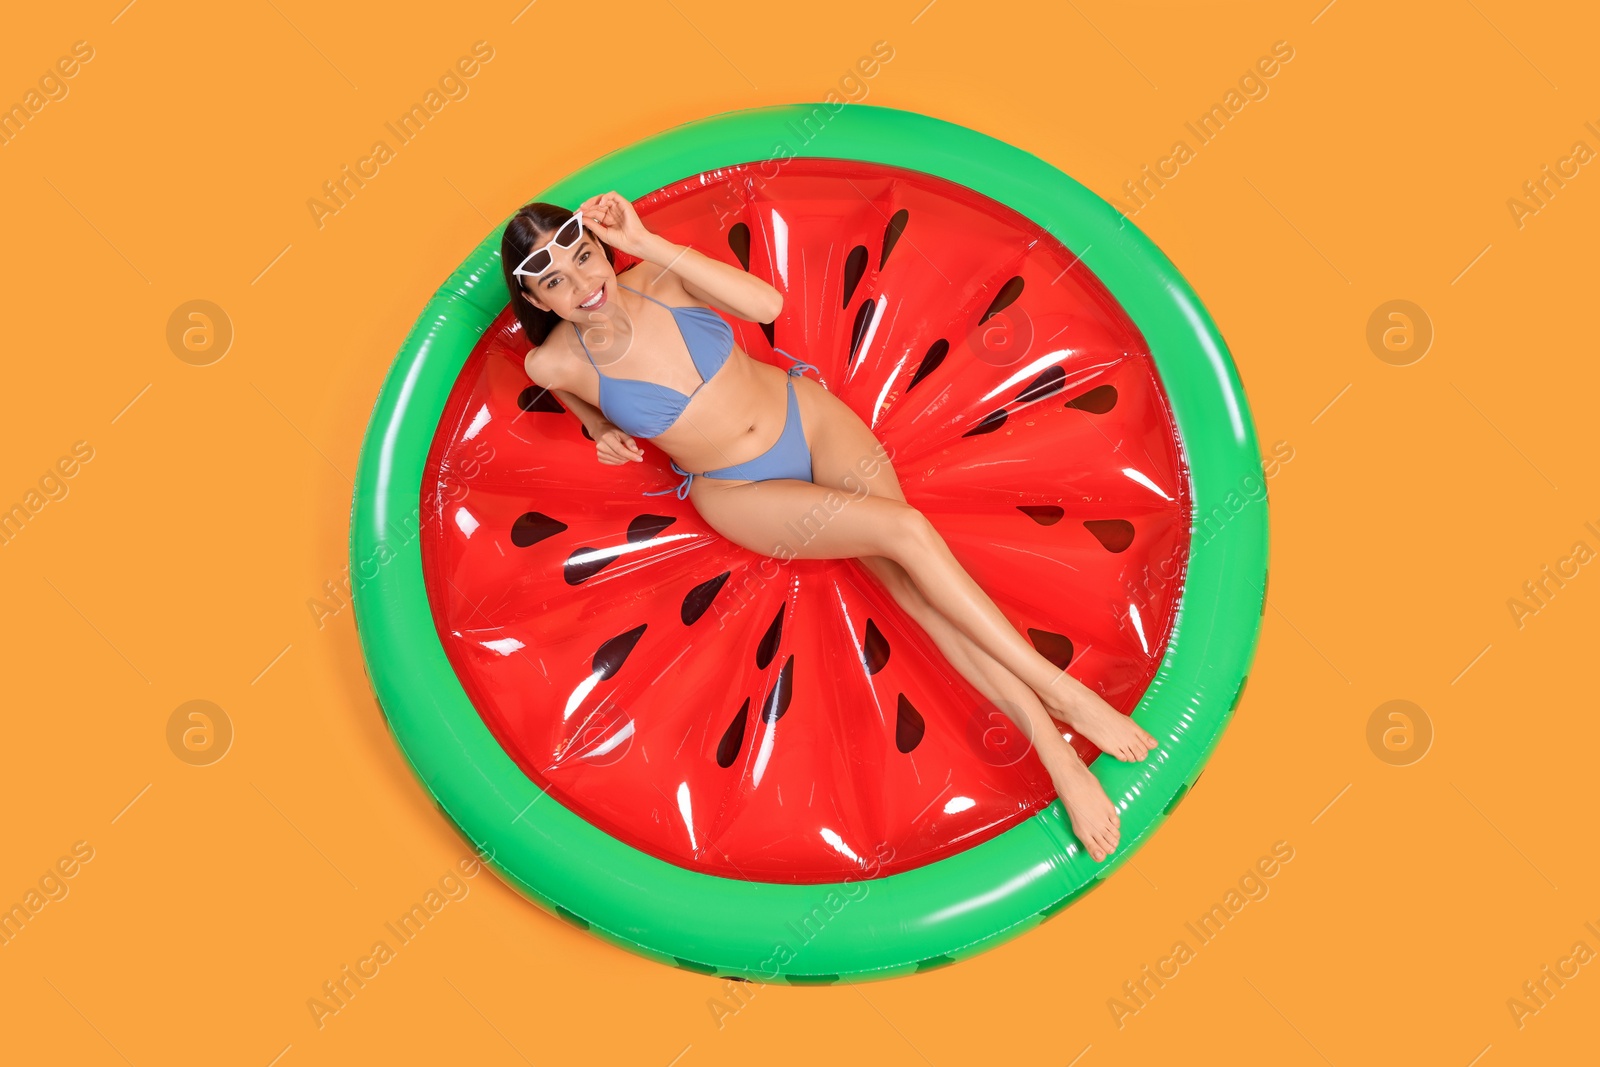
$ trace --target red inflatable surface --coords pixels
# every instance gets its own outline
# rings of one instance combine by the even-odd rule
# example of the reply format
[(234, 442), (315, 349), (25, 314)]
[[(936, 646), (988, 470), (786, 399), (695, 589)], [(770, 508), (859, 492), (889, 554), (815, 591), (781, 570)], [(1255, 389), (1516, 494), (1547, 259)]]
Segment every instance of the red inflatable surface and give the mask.
[[(602, 466), (582, 425), (522, 370), (527, 344), (508, 308), (485, 334), (460, 373), (432, 446), (421, 501), (423, 567), (438, 633), (466, 692), (505, 751), (558, 802), (611, 835), (666, 861), (719, 876), (776, 882), (831, 882), (905, 871), (975, 845), (1022, 821), (1055, 799), (1050, 780), (1018, 730), (949, 666), (928, 637), (854, 560), (775, 561), (726, 542), (675, 495), (641, 496), (679, 481), (657, 447), (642, 465)], [(969, 189), (922, 173), (846, 161), (803, 159), (728, 168), (689, 178), (634, 202), (650, 230), (759, 275), (785, 294), (784, 312), (769, 326), (728, 318), (741, 349), (786, 370), (773, 345), (820, 368), (820, 376), (886, 443), (909, 502), (929, 516), (959, 560), (1035, 647), (1125, 712), (1135, 707), (1165, 651), (1188, 554), (1189, 488), (1167, 405), (1141, 334), (1089, 270), (1038, 225)]]

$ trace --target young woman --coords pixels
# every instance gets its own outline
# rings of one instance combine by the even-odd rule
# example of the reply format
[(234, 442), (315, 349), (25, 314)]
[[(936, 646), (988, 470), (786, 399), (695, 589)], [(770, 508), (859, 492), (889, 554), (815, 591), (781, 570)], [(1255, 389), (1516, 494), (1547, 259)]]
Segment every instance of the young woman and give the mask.
[[(555, 393), (594, 437), (600, 463), (644, 462), (641, 438), (660, 446), (684, 480), (676, 489), (719, 534), (752, 551), (780, 558), (857, 558), (927, 633), (951, 664), (1029, 736), (1069, 815), (1073, 830), (1097, 863), (1105, 859), (1119, 840), (1119, 814), (1104, 790), (1050, 720), (1053, 715), (1118, 760), (1142, 761), (1157, 740), (1035, 650), (961, 566), (925, 515), (908, 505), (882, 444), (849, 406), (802, 372), (815, 367), (796, 361), (786, 372), (743, 353), (717, 311), (746, 320), (771, 323), (782, 309), (783, 294), (753, 275), (647, 231), (630, 202), (613, 191), (591, 197), (575, 212), (545, 203), (526, 204), (508, 224), (501, 247), (505, 280), (531, 345), (524, 368), (533, 382)], [(620, 276), (613, 271), (613, 248), (643, 260)], [(840, 509), (839, 489), (855, 495)]]

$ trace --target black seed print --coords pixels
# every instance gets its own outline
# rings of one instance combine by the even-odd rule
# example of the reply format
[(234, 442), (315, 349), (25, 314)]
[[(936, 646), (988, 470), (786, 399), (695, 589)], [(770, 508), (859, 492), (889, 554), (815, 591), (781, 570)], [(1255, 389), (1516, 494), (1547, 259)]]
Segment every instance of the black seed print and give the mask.
[(860, 305), (853, 324), (849, 358), (847, 362), (847, 369), (852, 366), (859, 352), (859, 347), (864, 340), (868, 326), (872, 317), (875, 302), (866, 299)]
[(905, 696), (902, 692), (898, 698), (896, 730), (896, 746), (901, 753), (911, 753), (921, 741), (925, 733), (926, 725), (923, 717)]
[(675, 517), (651, 514), (647, 514), (634, 517), (628, 525), (626, 536), (628, 543), (637, 543), (650, 540), (677, 521)]
[(615, 553), (609, 550), (586, 546), (575, 549), (568, 557), (563, 566), (563, 575), (567, 584), (574, 586), (581, 584), (594, 576), (615, 561), (616, 557)]
[(905, 209), (900, 209), (892, 216), (885, 229), (883, 247), (880, 256), (879, 270), (881, 271), (889, 256), (906, 227), (909, 212)]
[(717, 969), (712, 966), (674, 956), (673, 959), (680, 968), (696, 973), (707, 975), (715, 975)]
[(918, 367), (907, 387), (907, 392), (938, 367), (944, 361), (949, 349), (949, 342), (944, 339), (939, 339), (931, 346)]
[(731, 571), (725, 571), (721, 574), (697, 585), (686, 595), (680, 609), (680, 618), (685, 626), (692, 625), (708, 610), (723, 585), (731, 575)]
[(1039, 653), (1060, 669), (1065, 670), (1069, 665), (1074, 652), (1072, 642), (1062, 634), (1033, 628), (1029, 628), (1027, 632), (1030, 640)]
[(561, 405), (556, 397), (543, 387), (536, 385), (531, 385), (518, 393), (517, 404), (522, 411), (532, 413), (565, 413), (565, 408)]
[(763, 718), (768, 724), (775, 723), (787, 711), (792, 697), (792, 671), (794, 658), (791, 654), (779, 672), (779, 678), (763, 703)]
[(1169, 802), (1163, 811), (1163, 816), (1170, 815), (1177, 805), (1185, 796), (1190, 789), (1190, 785), (1183, 785)]
[(1118, 553), (1125, 551), (1131, 544), (1134, 538), (1135, 529), (1132, 523), (1126, 520), (1115, 519), (1113, 520), (1087, 520), (1082, 524), (1109, 552)]
[(1024, 280), (1018, 275), (1007, 281), (980, 319), (980, 324), (1012, 304), (1022, 293), (1024, 286)]
[(564, 531), (568, 528), (566, 524), (540, 512), (530, 511), (519, 517), (513, 524), (510, 534), (511, 541), (516, 547), (525, 548)]
[(1103, 414), (1111, 410), (1117, 402), (1117, 391), (1114, 386), (1104, 385), (1091, 390), (1067, 402), (1064, 407), (1074, 408), (1095, 414)]
[(591, 669), (599, 674), (602, 680), (609, 679), (619, 670), (645, 631), (648, 624), (642, 624), (632, 629), (609, 639), (600, 646), (593, 657)]
[(865, 272), (868, 259), (868, 251), (864, 245), (856, 245), (847, 256), (844, 271), (842, 308), (847, 307), (861, 278)]
[(834, 974), (812, 974), (808, 975), (793, 975), (785, 976), (785, 980), (792, 985), (825, 985), (832, 984), (838, 981), (841, 976)]
[(777, 347), (775, 341), (775, 323), (758, 323), (759, 327), (766, 339), (769, 347)]
[(773, 659), (778, 649), (783, 627), (783, 621), (787, 606), (786, 601), (780, 607), (758, 645), (756, 653), (756, 664), (759, 669), (765, 669)]
[(1007, 412), (1003, 409), (999, 409), (988, 414), (973, 428), (965, 432), (962, 436), (975, 436), (993, 432), (1001, 428), (1007, 420)]
[(1017, 508), (1040, 525), (1045, 526), (1053, 525), (1061, 520), (1064, 515), (1064, 510), (1061, 506), (1045, 505), (1019, 505)]
[(1060, 366), (1052, 366), (1039, 375), (1016, 396), (1014, 402), (1027, 402), (1041, 400), (1064, 389), (1065, 372)]
[(1047, 919), (1057, 914), (1082, 897), (1088, 892), (1101, 883), (1097, 880), (1091, 880), (1059, 901), (1040, 911), (1039, 914), (1043, 919)]
[(745, 271), (749, 272), (751, 239), (749, 227), (744, 222), (739, 222), (730, 228), (728, 239), (729, 246)]
[(868, 618), (862, 648), (863, 664), (869, 675), (873, 675), (882, 670), (889, 660), (891, 648), (887, 639), (875, 624), (873, 620)]
[(716, 758), (719, 766), (726, 769), (734, 763), (741, 749), (748, 718), (750, 700), (747, 696), (739, 711), (726, 729), (719, 743)]

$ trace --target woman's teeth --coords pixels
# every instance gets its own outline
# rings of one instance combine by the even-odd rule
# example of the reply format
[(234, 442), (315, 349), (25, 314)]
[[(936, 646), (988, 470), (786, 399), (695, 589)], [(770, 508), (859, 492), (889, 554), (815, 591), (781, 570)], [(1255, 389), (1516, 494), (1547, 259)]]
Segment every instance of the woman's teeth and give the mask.
[(603, 285), (592, 297), (578, 306), (586, 309), (592, 307), (603, 297), (604, 291)]

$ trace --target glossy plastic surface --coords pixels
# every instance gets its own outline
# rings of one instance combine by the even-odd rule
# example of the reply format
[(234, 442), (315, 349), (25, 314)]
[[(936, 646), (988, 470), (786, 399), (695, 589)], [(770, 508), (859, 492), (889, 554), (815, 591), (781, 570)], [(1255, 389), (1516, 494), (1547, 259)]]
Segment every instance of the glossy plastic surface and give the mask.
[[(779, 561), (738, 547), (707, 527), (689, 501), (640, 495), (676, 481), (659, 447), (643, 465), (600, 466), (583, 426), (525, 376), (526, 342), (508, 307), (475, 348), (449, 398), (424, 477), (422, 547), (430, 600), (445, 649), (475, 706), (511, 756), (551, 797), (610, 835), (669, 862), (722, 877), (786, 883), (889, 876), (979, 844), (1037, 812), (1056, 796), (1024, 733), (953, 670), (921, 629), (856, 560)], [(973, 191), (926, 174), (854, 161), (796, 159), (766, 180), (756, 164), (717, 169), (640, 198), (635, 205), (649, 229), (770, 281), (786, 295), (783, 313), (769, 326), (728, 318), (740, 349), (782, 367), (773, 345), (811, 363), (888, 448), (909, 503), (927, 514), (962, 564), (1040, 651), (1127, 712), (1136, 705), (1164, 653), (1188, 552), (1188, 492), (1170, 416), (1143, 338), (1090, 271), (1040, 226)], [(851, 485), (836, 475), (843, 507)]]
[(568, 204), (609, 188), (635, 199), (698, 174), (761, 160), (762, 177), (780, 175), (785, 157), (825, 157), (888, 165), (942, 177), (997, 201), (1043, 227), (1076, 253), (1142, 334), (1166, 394), (1188, 472), (1192, 515), (1206, 531), (1192, 542), (1179, 607), (1159, 666), (1133, 716), (1162, 740), (1157, 755), (1137, 765), (1099, 759), (1091, 767), (1121, 811), (1122, 842), (1106, 863), (1095, 864), (1074, 840), (1058, 802), (979, 844), (892, 875), (818, 883), (781, 883), (719, 877), (658, 858), (602, 831), (553, 798), (506, 752), (473, 705), (439, 638), (426, 588), (418, 526), (431, 446), (462, 368), (508, 302), (497, 253), (503, 224), (487, 236), (435, 295), (406, 339), (383, 385), (364, 441), (352, 507), (352, 567), (356, 620), (371, 684), (398, 743), (436, 804), (508, 882), (549, 910), (630, 951), (696, 972), (798, 984), (894, 976), (949, 964), (1019, 935), (1070, 904), (1131, 856), (1182, 798), (1215, 746), (1240, 696), (1258, 633), (1266, 578), (1267, 516), (1257, 444), (1243, 390), (1215, 326), (1182, 276), (1148, 239), (1104, 201), (1041, 159), (963, 127), (892, 108), (817, 104), (734, 111), (674, 128), (602, 159), (533, 196)]

